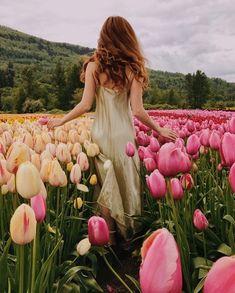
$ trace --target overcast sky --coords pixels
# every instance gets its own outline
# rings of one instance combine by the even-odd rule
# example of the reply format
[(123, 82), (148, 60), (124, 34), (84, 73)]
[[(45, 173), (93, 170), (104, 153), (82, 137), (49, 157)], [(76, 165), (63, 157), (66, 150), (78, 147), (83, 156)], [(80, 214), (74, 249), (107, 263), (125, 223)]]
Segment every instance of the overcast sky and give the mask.
[(44, 38), (51, 41), (67, 42), (90, 47), (96, 47), (99, 32), (104, 21), (109, 15), (120, 15), (126, 18), (134, 28), (143, 48), (145, 54), (149, 61), (149, 67), (156, 69), (183, 73), (194, 72), (198, 69), (203, 70), (208, 76), (218, 77), (235, 82), (235, 0), (114, 0), (0, 0), (0, 24), (5, 25), (30, 34)]

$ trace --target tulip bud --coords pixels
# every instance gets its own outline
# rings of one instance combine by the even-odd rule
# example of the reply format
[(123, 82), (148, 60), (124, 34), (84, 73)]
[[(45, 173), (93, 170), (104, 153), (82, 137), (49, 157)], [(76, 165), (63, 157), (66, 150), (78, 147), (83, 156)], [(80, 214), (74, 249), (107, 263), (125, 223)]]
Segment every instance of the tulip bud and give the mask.
[(34, 210), (35, 216), (38, 223), (39, 221), (39, 223), (43, 221), (46, 215), (46, 203), (44, 198), (40, 193), (30, 199), (32, 209)]
[(40, 175), (37, 169), (32, 163), (28, 161), (29, 162), (25, 162), (20, 165), (16, 174), (16, 188), (18, 193), (24, 198), (28, 199), (38, 194), (40, 190), (41, 180)]
[(11, 175), (11, 173), (9, 173), (6, 167), (6, 160), (1, 159), (0, 162), (0, 186), (6, 184), (9, 179), (10, 179)]
[(86, 185), (77, 183), (76, 185), (77, 189), (83, 192), (88, 192), (89, 190), (87, 186)]
[(157, 165), (154, 159), (152, 158), (146, 158), (143, 160), (144, 164), (144, 165), (147, 171), (150, 172), (154, 171), (157, 167)]
[(36, 153), (35, 153), (31, 155), (31, 161), (38, 170), (40, 171), (41, 165), (40, 155)]
[(73, 165), (70, 175), (70, 179), (72, 183), (80, 183), (81, 179), (81, 169), (79, 165), (80, 164), (77, 164)]
[(73, 162), (69, 162), (66, 166), (67, 171), (71, 172), (73, 166)]
[(90, 178), (89, 183), (92, 185), (96, 185), (97, 183), (97, 178), (96, 174), (93, 174)]
[(30, 150), (28, 146), (23, 143), (15, 142), (9, 147), (6, 157), (7, 158), (6, 167), (8, 171), (12, 173), (16, 173), (18, 168), (21, 163), (28, 161), (30, 161)]
[(86, 239), (83, 239), (77, 244), (76, 249), (78, 254), (82, 256), (86, 254), (90, 249), (91, 248), (91, 244), (88, 238), (84, 238)]
[(166, 184), (165, 179), (161, 173), (156, 169), (149, 175), (151, 176), (146, 176), (146, 181), (151, 194), (154, 198), (161, 198), (165, 197), (166, 191)]
[(204, 284), (204, 293), (217, 293), (215, 292), (224, 293), (231, 293), (235, 292), (235, 257), (234, 255), (232, 256), (225, 256), (220, 258), (215, 262), (210, 270), (207, 275)]
[(90, 143), (88, 147), (87, 148), (87, 154), (89, 157), (93, 157), (97, 156), (100, 152), (98, 145), (94, 143)]
[(9, 192), (14, 193), (16, 192), (16, 187), (15, 174), (11, 174), (10, 178), (7, 182), (7, 187)]
[(169, 190), (172, 196), (175, 200), (178, 200), (182, 198), (183, 196), (183, 190), (181, 182), (176, 178), (172, 178), (169, 183)]
[(92, 245), (101, 246), (108, 244), (109, 240), (109, 229), (107, 224), (105, 220), (101, 217), (96, 216), (92, 216), (88, 221), (88, 234), (89, 240)]
[(35, 215), (33, 210), (30, 206), (25, 204), (21, 204), (15, 211), (11, 219), (10, 224), (10, 232), (12, 240), (17, 244), (22, 245), (29, 243), (35, 238), (36, 234), (36, 220)]
[(67, 163), (66, 164), (70, 162), (71, 160), (71, 155), (66, 144), (61, 143), (57, 146), (56, 151), (56, 156), (59, 161), (63, 163)]
[(152, 152), (158, 152), (160, 148), (160, 145), (158, 141), (155, 137), (151, 137), (150, 140), (150, 142), (149, 147)]
[(57, 159), (53, 159), (55, 160), (51, 161), (50, 170), (49, 178), (49, 182), (52, 186), (59, 187), (63, 187), (67, 185), (67, 177), (65, 173), (61, 167)]
[(208, 221), (204, 214), (199, 210), (201, 209), (197, 209), (194, 211), (193, 220), (194, 226), (200, 231), (206, 230), (207, 229), (209, 224), (208, 225)]
[(230, 169), (229, 174), (229, 182), (233, 192), (235, 193), (235, 162)]
[(180, 178), (180, 180), (181, 184), (184, 189), (190, 189), (194, 186), (194, 182), (192, 177), (191, 174), (183, 174)]
[(77, 162), (79, 165), (81, 169), (81, 171), (85, 171), (89, 169), (89, 162), (87, 156), (84, 152), (82, 152), (78, 154), (77, 158)]
[(83, 203), (82, 199), (79, 197), (77, 197), (74, 201), (74, 208), (76, 209), (80, 209), (82, 207)]
[(133, 143), (129, 142), (126, 144), (125, 152), (127, 156), (132, 157), (134, 156), (135, 152), (135, 145), (134, 147)]
[(179, 252), (176, 241), (171, 233), (167, 229), (163, 228), (164, 229), (159, 229), (151, 234), (143, 243), (141, 250), (142, 263), (140, 269), (140, 285), (142, 293), (161, 293), (165, 292), (172, 293), (182, 293), (182, 275), (181, 262)]

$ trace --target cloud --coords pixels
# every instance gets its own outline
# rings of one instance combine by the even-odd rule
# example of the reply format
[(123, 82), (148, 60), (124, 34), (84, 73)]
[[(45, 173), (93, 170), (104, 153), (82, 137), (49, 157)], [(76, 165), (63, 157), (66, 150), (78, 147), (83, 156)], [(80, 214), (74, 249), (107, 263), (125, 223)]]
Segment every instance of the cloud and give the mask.
[(146, 55), (150, 62), (150, 66), (155, 69), (187, 73), (200, 69), (210, 76), (220, 77), (235, 82), (235, 6), (232, 0), (148, 0), (144, 1), (128, 0), (66, 0), (20, 0), (0, 0), (0, 14), (1, 24), (10, 26), (19, 30), (54, 41), (69, 42), (91, 47), (96, 47), (99, 32), (104, 21), (109, 15), (121, 15), (127, 18), (134, 28)]

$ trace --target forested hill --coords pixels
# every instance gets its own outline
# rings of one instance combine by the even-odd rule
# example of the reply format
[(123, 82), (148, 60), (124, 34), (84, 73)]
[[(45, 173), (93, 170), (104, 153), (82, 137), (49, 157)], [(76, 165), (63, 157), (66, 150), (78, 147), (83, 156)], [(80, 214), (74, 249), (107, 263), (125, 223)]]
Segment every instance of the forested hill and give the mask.
[[(20, 32), (16, 30), (0, 25), (0, 111), (17, 112), (25, 112), (46, 111), (55, 109), (68, 110), (81, 99), (84, 85), (80, 82), (78, 77), (81, 70), (84, 57), (96, 50), (91, 48), (65, 43), (52, 42)], [(179, 73), (174, 73), (149, 69), (150, 87), (144, 93), (144, 100), (145, 106), (149, 108), (164, 107), (193, 107), (220, 108), (235, 107), (235, 85), (219, 78), (207, 78), (206, 74), (199, 70), (195, 73), (190, 73), (186, 75)]]
[(25, 64), (40, 63), (40, 65), (50, 66), (57, 63), (60, 60), (71, 62), (75, 61), (78, 57), (78, 55), (84, 55), (89, 53), (93, 51), (94, 49), (66, 43), (51, 42), (43, 39), (20, 32), (4, 26), (0, 26), (0, 65), (4, 64), (10, 61), (15, 64)]

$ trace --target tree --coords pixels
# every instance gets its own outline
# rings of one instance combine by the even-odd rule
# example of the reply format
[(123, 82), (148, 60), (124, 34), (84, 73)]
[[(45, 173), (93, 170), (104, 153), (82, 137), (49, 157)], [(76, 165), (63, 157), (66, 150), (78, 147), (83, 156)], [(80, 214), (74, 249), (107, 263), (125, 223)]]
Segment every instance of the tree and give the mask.
[(202, 108), (203, 104), (207, 101), (209, 96), (210, 90), (208, 79), (204, 72), (202, 72), (199, 70), (197, 70), (196, 74), (190, 75), (192, 74), (187, 74), (185, 77), (187, 93), (188, 93), (188, 102), (191, 108)]
[(57, 96), (58, 100), (58, 105), (59, 109), (63, 109), (63, 110), (67, 109), (68, 105), (68, 97), (66, 96), (66, 92), (65, 85), (66, 87), (65, 79), (65, 75), (64, 68), (61, 63), (62, 62), (58, 62), (56, 65), (56, 67), (53, 75), (53, 79), (55, 87), (55, 92)]
[(14, 82), (15, 72), (14, 67), (12, 62), (9, 62), (6, 70), (6, 86), (13, 88), (14, 86)]

